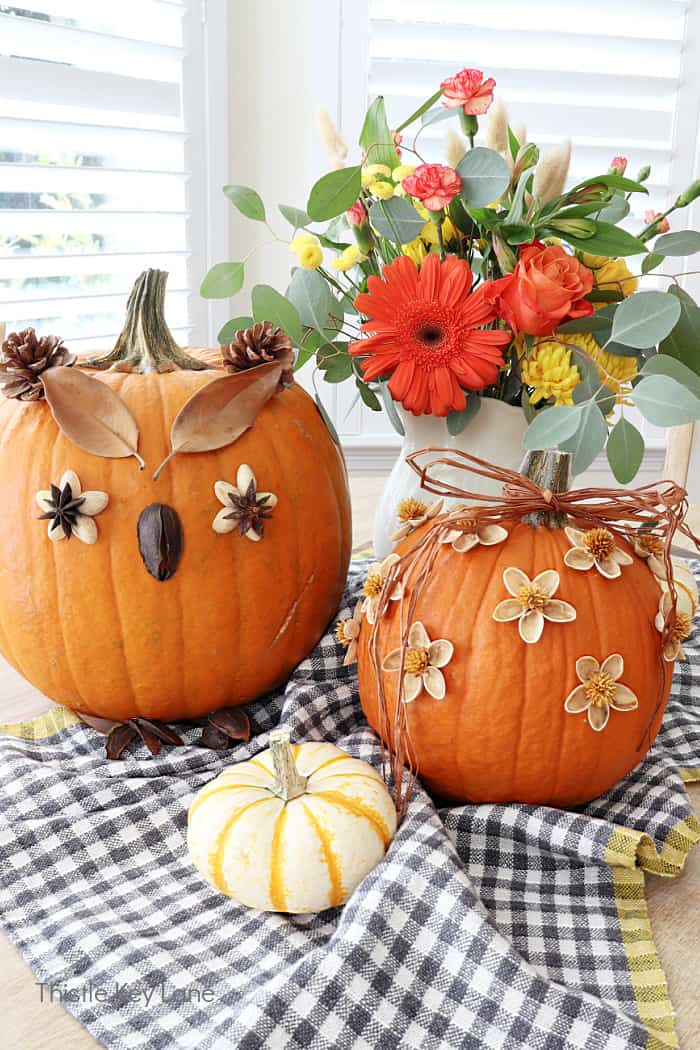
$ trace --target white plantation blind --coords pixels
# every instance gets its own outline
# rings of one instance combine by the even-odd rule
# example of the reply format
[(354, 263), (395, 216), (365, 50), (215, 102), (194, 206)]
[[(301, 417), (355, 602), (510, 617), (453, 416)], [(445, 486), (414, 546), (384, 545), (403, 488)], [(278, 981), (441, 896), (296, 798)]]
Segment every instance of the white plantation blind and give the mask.
[[(631, 203), (639, 211), (663, 208), (671, 181), (680, 84), (682, 79), (688, 0), (516, 0), (393, 0), (369, 0), (369, 95), (384, 94), (391, 119), (400, 122), (449, 75), (465, 66), (475, 66), (496, 79), (498, 95), (506, 102), (512, 126), (526, 125), (528, 139), (544, 147), (570, 137), (573, 148), (571, 174), (574, 181), (606, 169), (613, 155), (627, 155), (631, 177), (646, 163), (653, 165), (648, 197), (634, 196)], [(428, 160), (441, 160), (446, 124), (438, 123), (422, 132), (418, 147)]]
[(189, 239), (185, 120), (183, 116), (183, 18), (189, 5), (172, 0), (24, 0), (21, 6), (0, 3), (0, 318), (10, 330), (33, 324), (39, 332), (55, 332), (77, 350), (111, 344), (121, 327), (127, 294), (137, 274), (147, 266), (169, 270), (168, 317), (177, 339), (186, 343), (191, 324), (188, 289)]

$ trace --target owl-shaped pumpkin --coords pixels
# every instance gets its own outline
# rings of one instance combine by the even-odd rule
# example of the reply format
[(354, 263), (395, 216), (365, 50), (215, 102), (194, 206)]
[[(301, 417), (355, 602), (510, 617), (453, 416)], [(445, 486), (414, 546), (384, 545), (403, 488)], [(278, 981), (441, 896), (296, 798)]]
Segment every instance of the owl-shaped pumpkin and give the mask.
[[(344, 463), (312, 399), (297, 385), (282, 386), (271, 339), (262, 345), (262, 367), (241, 372), (235, 419), (231, 419), (230, 379), (214, 351), (183, 352), (174, 342), (162, 314), (166, 274), (150, 271), (140, 277), (129, 302), (127, 323), (114, 351), (88, 369), (82, 361), (68, 368), (67, 354), (50, 338), (32, 346), (6, 342), (0, 381), (0, 472), (3, 536), (0, 546), (0, 651), (41, 693), (78, 711), (120, 721), (139, 714), (156, 719), (190, 718), (258, 696), (284, 680), (316, 643), (340, 602), (350, 552), (350, 512)], [(176, 450), (154, 481), (154, 469)], [(136, 451), (146, 470), (129, 454)]]
[[(442, 529), (437, 553), (428, 570), (404, 574), (379, 617), (380, 578), (431, 529), (439, 528), (440, 517), (422, 523), (368, 579), (357, 652), (362, 706), (371, 725), (394, 748), (403, 704), (403, 746), (413, 758), (421, 780), (438, 795), (452, 800), (476, 802), (518, 802), (566, 807), (580, 805), (608, 790), (642, 760), (658, 732), (670, 688), (674, 660), (690, 627), (690, 616), (679, 603), (676, 626), (663, 645), (661, 632), (668, 601), (662, 588), (663, 562), (659, 536), (643, 531), (629, 544), (606, 528), (578, 528), (557, 515), (541, 514), (534, 520), (478, 525), (465, 512), (461, 522)], [(551, 463), (535, 453), (538, 470), (548, 467), (543, 485), (553, 489)], [(376, 668), (383, 686), (384, 706), (380, 702)], [(560, 470), (567, 454), (554, 454)]]

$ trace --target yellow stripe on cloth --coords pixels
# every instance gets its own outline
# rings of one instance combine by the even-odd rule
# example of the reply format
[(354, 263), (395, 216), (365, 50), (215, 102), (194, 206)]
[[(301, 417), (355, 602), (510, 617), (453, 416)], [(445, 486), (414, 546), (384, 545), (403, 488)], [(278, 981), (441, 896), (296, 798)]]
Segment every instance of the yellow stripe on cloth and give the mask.
[(81, 721), (73, 711), (65, 707), (54, 707), (45, 713), (32, 720), (23, 722), (0, 725), (0, 732), (20, 739), (29, 740), (45, 739), (57, 734), (65, 728)]

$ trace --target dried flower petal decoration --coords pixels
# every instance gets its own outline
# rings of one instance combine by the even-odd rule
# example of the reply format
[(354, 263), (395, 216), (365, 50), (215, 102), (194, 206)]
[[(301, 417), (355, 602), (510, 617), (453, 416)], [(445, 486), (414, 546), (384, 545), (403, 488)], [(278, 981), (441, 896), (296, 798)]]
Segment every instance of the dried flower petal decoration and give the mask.
[(508, 537), (508, 531), (500, 525), (494, 524), (480, 524), (476, 521), (470, 520), (460, 524), (459, 528), (450, 529), (441, 536), (440, 542), (444, 544), (449, 543), (457, 553), (465, 553), (479, 545), (489, 546), (501, 543)]
[(277, 497), (273, 493), (257, 491), (257, 482), (252, 470), (246, 463), (238, 467), (236, 486), (221, 479), (215, 483), (214, 489), (216, 497), (223, 505), (223, 509), (218, 512), (211, 526), (217, 533), (226, 534), (238, 529), (240, 535), (257, 542), (264, 536), (264, 522), (271, 517), (271, 512), (277, 504)]
[(71, 470), (66, 470), (62, 476), (58, 485), (52, 484), (49, 490), (41, 490), (36, 493), (36, 501), (43, 513), (39, 516), (39, 520), (49, 520), (48, 535), (53, 542), (69, 538), (74, 535), (85, 544), (94, 544), (97, 539), (97, 527), (93, 518), (108, 506), (109, 498), (107, 493), (100, 491), (83, 491), (77, 474)]
[(587, 711), (588, 720), (592, 729), (598, 732), (602, 731), (608, 723), (611, 708), (621, 712), (635, 710), (638, 706), (638, 699), (631, 689), (618, 681), (624, 670), (623, 656), (617, 654), (612, 654), (606, 658), (602, 665), (593, 656), (582, 656), (576, 662), (576, 673), (580, 683), (569, 694), (564, 703), (564, 708), (568, 713), (575, 714)]
[(417, 499), (405, 499), (400, 502), (397, 508), (397, 516), (401, 524), (397, 530), (391, 534), (390, 539), (396, 541), (403, 539), (418, 528), (434, 518), (442, 511), (444, 503), (442, 499), (436, 500), (429, 506)]
[(357, 650), (362, 618), (362, 600), (357, 600), (352, 617), (338, 621), (335, 630), (337, 642), (347, 650), (342, 665), (347, 666), (355, 662), (357, 658)]
[(74, 364), (76, 356), (68, 351), (59, 337), (51, 335), (37, 337), (34, 328), (29, 327), (21, 331), (10, 333), (2, 343), (0, 351), (0, 387), (5, 397), (26, 401), (35, 401), (44, 398), (44, 388), (41, 376), (47, 369), (64, 366), (68, 367)]
[(573, 548), (565, 554), (564, 561), (567, 566), (584, 572), (594, 567), (604, 578), (613, 579), (621, 576), (621, 566), (633, 564), (633, 559), (629, 554), (617, 546), (614, 534), (608, 529), (599, 527), (583, 531), (567, 526), (565, 532)]
[(404, 652), (400, 647), (387, 654), (382, 663), (382, 669), (386, 671), (400, 671), (403, 665), (403, 703), (413, 702), (420, 694), (424, 688), (434, 699), (443, 700), (446, 693), (446, 685), (442, 669), (451, 661), (454, 651), (454, 645), (446, 639), (431, 640), (422, 622), (416, 621), (411, 625), (408, 636), (408, 646)]
[(666, 580), (666, 572), (663, 560), (663, 541), (659, 536), (648, 530), (639, 530), (632, 541), (633, 551), (640, 557), (646, 560), (649, 567), (656, 578)]
[[(367, 620), (370, 625), (374, 624), (378, 605), (386, 577), (390, 569), (399, 559), (399, 555), (392, 553), (381, 562), (375, 562), (370, 565), (367, 577), (363, 586), (363, 590), (365, 597), (362, 603), (361, 611), (366, 615)], [(391, 600), (399, 600), (403, 594), (403, 585), (400, 580), (395, 583), (389, 598)]]
[(546, 570), (539, 573), (532, 581), (520, 568), (510, 567), (503, 572), (503, 582), (511, 597), (500, 602), (493, 611), (492, 618), (498, 622), (509, 622), (517, 620), (520, 637), (525, 643), (532, 644), (538, 642), (542, 634), (546, 620), (554, 622), (570, 622), (576, 619), (576, 611), (570, 603), (553, 597), (560, 583), (559, 573), (554, 570)]
[[(692, 631), (692, 618), (688, 613), (677, 609), (675, 623), (664, 644), (663, 651), (663, 659), (667, 662), (673, 662), (677, 659), (685, 660), (685, 655), (681, 643), (688, 638)], [(672, 602), (670, 592), (666, 591), (662, 594), (659, 604), (659, 608), (655, 620), (655, 626), (659, 632), (663, 633), (667, 616), (671, 610)]]

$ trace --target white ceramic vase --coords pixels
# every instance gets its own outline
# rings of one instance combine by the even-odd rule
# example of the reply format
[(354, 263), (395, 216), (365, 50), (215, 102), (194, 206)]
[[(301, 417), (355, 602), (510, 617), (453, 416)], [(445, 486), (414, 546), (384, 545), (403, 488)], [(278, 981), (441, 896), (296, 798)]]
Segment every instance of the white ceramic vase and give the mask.
[[(429, 447), (461, 450), (505, 468), (518, 470), (524, 455), (523, 438), (528, 425), (522, 409), (492, 398), (482, 398), (479, 410), (459, 435), (453, 436), (448, 433), (445, 418), (428, 415), (415, 416), (405, 411), (400, 404), (396, 405), (405, 433), (399, 456), (388, 478), (375, 514), (373, 539), (375, 556), (382, 558), (391, 552), (395, 543), (389, 538), (398, 526), (396, 510), (400, 500), (414, 497), (430, 504), (436, 497), (420, 488), (420, 478), (407, 463), (405, 457), (410, 453)], [(499, 495), (501, 486), (496, 482), (444, 466), (439, 466), (430, 471), (433, 476), (474, 492)], [(460, 501), (447, 499), (444, 506), (448, 509)]]

